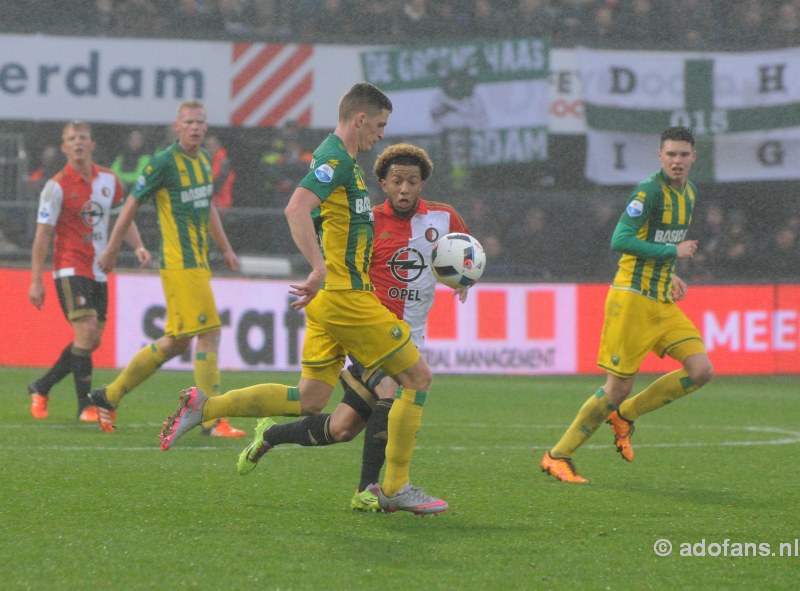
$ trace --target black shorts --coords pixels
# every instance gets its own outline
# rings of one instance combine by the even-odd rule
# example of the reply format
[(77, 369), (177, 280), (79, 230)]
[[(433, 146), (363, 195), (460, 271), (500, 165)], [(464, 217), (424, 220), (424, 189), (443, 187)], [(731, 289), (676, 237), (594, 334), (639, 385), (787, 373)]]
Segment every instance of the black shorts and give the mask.
[(69, 276), (55, 279), (56, 290), (61, 308), (68, 321), (72, 322), (88, 316), (96, 316), (101, 323), (106, 321), (108, 305), (108, 290), (107, 283), (80, 276)]

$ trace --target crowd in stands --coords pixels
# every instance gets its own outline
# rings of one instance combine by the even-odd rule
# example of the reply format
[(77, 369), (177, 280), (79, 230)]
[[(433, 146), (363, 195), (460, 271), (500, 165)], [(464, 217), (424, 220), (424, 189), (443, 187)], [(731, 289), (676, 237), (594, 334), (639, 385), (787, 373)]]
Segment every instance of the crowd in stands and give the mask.
[[(0, 0), (0, 33), (45, 33), (69, 35), (184, 38), (323, 43), (400, 43), (522, 36), (549, 36), (554, 46), (584, 45), (616, 48), (742, 50), (800, 45), (800, 0), (479, 0), (75, 0), (67, 4), (45, 0)], [(613, 272), (617, 257), (608, 246), (629, 189), (593, 187), (560, 177), (550, 185), (537, 181), (537, 171), (526, 168), (511, 175), (503, 173), (504, 186), (502, 192), (485, 181), (495, 174), (467, 174), (457, 182), (445, 162), (438, 161), (426, 197), (455, 203), (486, 248), (489, 261), (487, 276), (489, 280), (607, 281)], [(800, 196), (790, 184), (775, 183), (781, 199), (772, 199), (768, 208), (751, 197), (760, 187), (738, 187), (736, 195), (728, 185), (703, 187), (691, 237), (701, 240), (695, 260), (679, 265), (680, 273), (693, 282), (770, 281), (798, 280), (800, 274)], [(312, 150), (328, 130), (307, 130), (291, 122), (275, 130), (212, 130), (207, 143), (217, 177), (215, 203), (228, 215), (247, 210), (232, 229), (232, 237), (244, 251), (269, 254), (292, 251), (280, 215), (295, 185), (309, 165)], [(149, 156), (175, 139), (170, 129), (116, 127), (110, 131), (99, 129), (98, 162), (115, 170), (128, 189), (136, 180)], [(48, 178), (64, 164), (58, 146), (33, 143), (28, 192), (34, 200)], [(557, 141), (551, 147), (551, 161), (571, 161), (571, 172), (582, 169), (571, 148), (559, 154)], [(257, 209), (270, 212), (275, 226), (265, 233), (262, 219), (251, 213)], [(382, 195), (379, 187), (371, 186), (374, 195)]]
[(800, 1), (796, 0), (547, 0), (75, 0), (67, 3), (48, 0), (0, 0), (0, 32), (111, 36), (265, 40), (313, 43), (402, 43), (422, 39), (451, 40), (519, 36), (548, 36), (555, 46), (585, 45), (641, 48), (748, 49), (797, 45), (800, 40)]

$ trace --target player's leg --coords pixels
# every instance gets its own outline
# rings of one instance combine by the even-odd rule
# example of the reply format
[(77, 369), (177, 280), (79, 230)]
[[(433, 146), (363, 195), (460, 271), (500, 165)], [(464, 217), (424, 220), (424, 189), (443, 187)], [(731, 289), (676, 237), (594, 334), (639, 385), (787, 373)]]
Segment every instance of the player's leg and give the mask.
[(92, 406), (89, 396), (91, 390), (93, 369), (92, 354), (100, 345), (105, 324), (99, 320), (97, 316), (85, 316), (72, 322), (75, 338), (72, 349), (71, 369), (73, 376), (78, 403), (77, 417), (82, 421), (94, 422), (98, 420), (96, 407)]
[(603, 387), (598, 390), (584, 402), (574, 419), (557, 443), (546, 453), (540, 465), (543, 471), (563, 481), (580, 483), (587, 481), (577, 473), (571, 461), (574, 454), (597, 430), (616, 407), (613, 400), (624, 399), (631, 390), (634, 378), (621, 378), (609, 373)]
[[(608, 417), (631, 392), (634, 377), (644, 357), (655, 340), (646, 328), (649, 311), (647, 298), (627, 292), (611, 289), (607, 295), (604, 320), (597, 365), (607, 372), (606, 383), (585, 401), (569, 426), (555, 445), (545, 453), (540, 463), (541, 470), (565, 482), (584, 483), (588, 481), (578, 474), (572, 461), (573, 454), (592, 436)], [(629, 329), (636, 326), (636, 330)]]
[[(237, 470), (241, 476), (249, 474), (264, 454), (274, 447), (288, 443), (292, 443), (303, 446), (325, 446), (350, 439), (335, 438), (331, 428), (332, 419), (335, 415), (340, 426), (340, 437), (347, 433), (358, 433), (363, 423), (350, 407), (340, 404), (333, 414), (315, 414), (293, 422), (277, 424), (268, 417), (259, 420), (252, 441), (240, 454), (237, 463)], [(329, 399), (334, 386), (329, 382), (304, 376), (299, 380), (298, 389), (300, 398), (319, 400)], [(353, 423), (350, 429), (342, 430), (344, 423), (349, 422)]]
[[(350, 505), (351, 509), (370, 512), (380, 510), (379, 499), (371, 489), (380, 481), (380, 476), (386, 457), (386, 448), (388, 437), (388, 419), (394, 400), (395, 395), (399, 386), (393, 379), (387, 376), (374, 376), (378, 378), (377, 384), (367, 384), (371, 393), (377, 398), (375, 405), (366, 422), (362, 452), (362, 459), (360, 481), (356, 492), (352, 498)], [(382, 370), (377, 371), (382, 374)]]
[(677, 306), (672, 306), (670, 314), (662, 315), (664, 336), (653, 351), (661, 356), (668, 355), (685, 365), (683, 369), (671, 372), (659, 378), (638, 394), (621, 402), (619, 409), (610, 416), (608, 421), (614, 434), (615, 446), (625, 460), (633, 461), (634, 456), (630, 441), (635, 421), (642, 415), (662, 407), (697, 390), (713, 377), (713, 367), (700, 334), (694, 325)]
[(662, 407), (697, 390), (708, 382), (713, 377), (713, 367), (702, 340), (698, 334), (697, 338), (685, 340), (666, 353), (684, 364), (683, 369), (673, 371), (659, 378), (638, 394), (626, 400), (620, 405), (619, 414), (631, 422), (637, 419), (642, 415)]
[[(392, 376), (402, 387), (398, 389), (394, 402), (388, 416), (388, 438), (386, 448), (386, 469), (382, 487), (370, 487), (379, 498), (381, 508), (387, 511), (405, 510), (417, 513), (439, 513), (447, 508), (446, 502), (426, 494), (420, 489), (410, 484), (410, 463), (416, 442), (416, 435), (421, 423), (422, 410), (432, 381), (432, 373), (411, 339), (410, 327), (382, 305), (372, 292), (359, 292), (349, 296), (352, 300), (350, 310), (354, 317), (349, 324), (344, 324), (333, 328), (340, 341), (369, 370), (379, 367), (388, 375)], [(344, 326), (357, 326), (354, 332)]]
[(365, 491), (370, 484), (377, 483), (385, 461), (385, 450), (388, 437), (388, 416), (399, 385), (379, 368), (369, 372), (361, 363), (354, 359), (351, 366), (342, 371), (340, 379), (345, 391), (342, 402), (352, 407), (365, 423), (365, 432), (362, 453), (362, 467), (357, 493)]
[(209, 271), (196, 269), (161, 270), (160, 275), (166, 303), (165, 334), (139, 350), (115, 379), (104, 388), (94, 389), (90, 394), (90, 399), (98, 408), (100, 428), (107, 432), (113, 431), (113, 419), (109, 412), (118, 406), (123, 397), (151, 376), (166, 362), (176, 356), (184, 353), (189, 348), (193, 335), (218, 329), (221, 323), (213, 305), (213, 296), (210, 291)]
[[(316, 415), (326, 406), (342, 366), (345, 354), (343, 350), (326, 332), (319, 324), (310, 319), (307, 315), (302, 357), (303, 371), (297, 388), (281, 384), (261, 384), (227, 392), (220, 396), (210, 398), (197, 388), (189, 388), (183, 392), (178, 408), (165, 422), (161, 432), (160, 445), (162, 450), (168, 450), (178, 438), (201, 422), (236, 416), (245, 417), (260, 417)], [(257, 436), (260, 429), (262, 436), (264, 430), (271, 425), (266, 421), (256, 426)]]
[[(31, 396), (31, 413), (34, 418), (46, 418), (48, 414), (47, 406), (50, 389), (72, 372), (73, 358), (73, 348), (75, 344), (75, 336), (73, 340), (62, 351), (54, 365), (41, 377), (28, 385), (28, 391)], [(74, 320), (83, 316), (89, 303), (88, 299), (91, 295), (87, 290), (87, 283), (81, 282), (79, 278), (73, 276), (59, 278), (54, 282), (60, 307), (65, 317), (73, 327), (75, 333)]]
[[(209, 397), (220, 396), (220, 373), (218, 365), (218, 352), (221, 332), (219, 328), (211, 331), (199, 334), (196, 338), (196, 349), (194, 355), (194, 371), (195, 385)], [(202, 423), (202, 434), (208, 436), (230, 438), (244, 437), (247, 432), (233, 427), (224, 417)]]
[(34, 418), (43, 419), (48, 417), (48, 403), (50, 389), (70, 373), (72, 364), (72, 350), (73, 344), (71, 341), (63, 350), (56, 361), (43, 376), (28, 384), (27, 389), (31, 399), (31, 413)]

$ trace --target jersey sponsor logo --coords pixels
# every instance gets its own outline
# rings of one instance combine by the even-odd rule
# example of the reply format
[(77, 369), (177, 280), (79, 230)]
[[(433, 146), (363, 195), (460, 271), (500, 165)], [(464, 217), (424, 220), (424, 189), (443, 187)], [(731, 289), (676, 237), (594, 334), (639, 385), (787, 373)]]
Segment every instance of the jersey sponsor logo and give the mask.
[(653, 240), (657, 243), (670, 244), (677, 244), (685, 240), (688, 230), (689, 229), (681, 229), (679, 230), (656, 230)]
[(439, 230), (434, 227), (429, 227), (425, 232), (425, 238), (429, 243), (433, 243), (437, 241), (440, 235)]
[(144, 175), (140, 175), (137, 180), (136, 185), (136, 189), (137, 191), (141, 191), (144, 187), (146, 182), (146, 179)]
[(334, 172), (333, 168), (328, 164), (322, 164), (314, 170), (314, 174), (319, 181), (323, 183), (327, 183), (331, 182), (333, 178)]
[(362, 197), (358, 198), (353, 201), (353, 207), (356, 214), (362, 214), (368, 211), (370, 215), (370, 219), (374, 219), (373, 217), (372, 208), (369, 195)]
[(209, 184), (181, 191), (181, 203), (194, 202), (197, 208), (206, 206), (209, 198), (213, 195), (213, 184)]
[(38, 216), (39, 220), (42, 221), (49, 219), (50, 215), (50, 211), (40, 210)]
[(409, 283), (416, 281), (420, 277), (427, 267), (423, 254), (418, 250), (412, 247), (403, 247), (396, 251), (386, 263), (389, 267), (392, 275), (395, 279), (402, 282)]
[(631, 217), (639, 217), (643, 212), (644, 207), (642, 202), (638, 200), (634, 200), (629, 203), (626, 209), (627, 214)]
[(421, 302), (422, 298), (418, 289), (401, 288), (393, 286), (388, 289), (388, 297), (393, 300)]
[(93, 227), (100, 223), (104, 216), (104, 210), (103, 206), (96, 202), (92, 201), (87, 201), (82, 207), (79, 215), (86, 226)]

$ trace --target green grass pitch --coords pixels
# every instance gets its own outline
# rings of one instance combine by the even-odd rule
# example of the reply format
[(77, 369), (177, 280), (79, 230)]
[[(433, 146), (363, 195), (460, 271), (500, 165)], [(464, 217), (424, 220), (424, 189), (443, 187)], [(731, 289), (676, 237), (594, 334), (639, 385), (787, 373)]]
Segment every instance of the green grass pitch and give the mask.
[[(38, 369), (1, 369), (3, 387), (0, 408), (0, 590), (345, 590), (376, 589), (406, 591), (444, 590), (627, 589), (796, 589), (800, 562), (796, 553), (800, 529), (800, 394), (797, 377), (717, 378), (704, 389), (637, 422), (635, 463), (625, 464), (614, 451), (606, 424), (575, 457), (580, 472), (592, 482), (585, 486), (563, 484), (539, 472), (538, 461), (572, 419), (579, 406), (601, 383), (602, 377), (437, 377), (427, 403), (412, 468), (413, 482), (448, 500), (451, 508), (441, 516), (420, 518), (409, 514), (359, 514), (347, 508), (358, 478), (361, 440), (321, 449), (286, 447), (271, 451), (249, 477), (238, 477), (234, 463), (246, 440), (212, 440), (190, 432), (167, 454), (156, 447), (160, 425), (177, 404), (178, 390), (191, 384), (191, 374), (163, 371), (124, 399), (115, 435), (75, 421), (71, 378), (52, 391), (49, 420), (35, 421), (29, 413), (25, 384), (39, 375)], [(296, 374), (223, 373), (224, 387), (233, 388), (265, 381), (295, 382)], [(670, 556), (657, 557), (653, 546), (662, 538), (674, 545)], [(255, 419), (236, 419), (231, 422), (250, 431)], [(105, 383), (113, 374), (97, 371), (94, 383)], [(641, 375), (636, 386), (645, 386), (653, 377)], [(681, 556), (704, 548), (706, 556)]]

